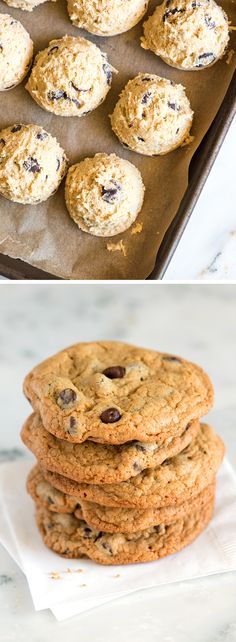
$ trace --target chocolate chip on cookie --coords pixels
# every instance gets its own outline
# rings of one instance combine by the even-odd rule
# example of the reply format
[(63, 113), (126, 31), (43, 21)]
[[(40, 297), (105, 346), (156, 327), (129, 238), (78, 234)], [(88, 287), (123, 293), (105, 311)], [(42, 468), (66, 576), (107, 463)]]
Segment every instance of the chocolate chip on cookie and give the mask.
[(138, 472), (141, 472), (142, 470), (142, 465), (139, 463), (141, 462), (135, 461), (133, 465), (134, 470)]
[(101, 543), (102, 548), (110, 555), (114, 554), (113, 553), (113, 551), (109, 543), (105, 541)]
[(124, 367), (120, 366), (112, 366), (103, 370), (103, 374), (110, 379), (123, 378), (125, 374), (126, 371)]
[(121, 417), (121, 415), (118, 409), (116, 408), (109, 408), (107, 409), (101, 413), (100, 418), (102, 422), (106, 424), (110, 423), (114, 423), (118, 421)]
[(92, 536), (92, 531), (89, 527), (85, 527), (83, 533), (84, 538), (86, 539), (90, 539)]
[(77, 421), (75, 417), (71, 416), (69, 419), (69, 425), (67, 427), (67, 432), (72, 436), (77, 434)]
[(57, 400), (58, 405), (62, 408), (67, 407), (72, 404), (77, 400), (77, 396), (76, 392), (72, 389), (71, 388), (68, 388), (64, 389), (60, 392), (58, 397)]
[(164, 355), (163, 358), (164, 361), (173, 362), (175, 362), (180, 364), (182, 363), (181, 359), (172, 355)]

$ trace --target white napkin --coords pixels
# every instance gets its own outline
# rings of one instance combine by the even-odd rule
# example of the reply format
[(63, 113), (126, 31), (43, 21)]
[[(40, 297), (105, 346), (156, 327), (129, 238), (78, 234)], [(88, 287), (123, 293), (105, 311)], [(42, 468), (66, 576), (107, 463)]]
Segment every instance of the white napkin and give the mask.
[[(80, 599), (78, 602), (78, 598), (70, 599), (67, 603), (65, 599), (62, 604), (56, 605), (50, 609), (58, 621), (62, 621), (69, 618), (102, 605), (126, 594), (124, 593), (113, 597), (101, 598), (100, 600), (96, 599)], [(4, 547), (22, 571), (25, 572), (16, 546), (15, 539), (12, 534), (11, 527), (10, 529), (4, 503), (2, 502), (0, 529), (0, 541)], [(0, 481), (1, 479), (1, 471), (4, 467), (3, 465), (0, 469)], [(1, 504), (1, 493), (0, 495), (0, 506)]]
[[(37, 530), (34, 519), (34, 504), (25, 491), (25, 479), (33, 463), (29, 460), (22, 460), (12, 463), (0, 465), (0, 503), (5, 520), (5, 538), (4, 527), (0, 526), (0, 540), (22, 567), (27, 579), (36, 611), (50, 607), (56, 617), (61, 620), (136, 590), (142, 589), (228, 571), (236, 570), (236, 477), (229, 463), (225, 460), (218, 476), (217, 495), (215, 514), (211, 523), (198, 539), (185, 549), (171, 556), (155, 562), (128, 566), (101, 566), (89, 560), (68, 560), (60, 557), (45, 547)], [(6, 534), (6, 527), (10, 533), (10, 539)]]
[[(82, 600), (72, 599), (67, 602), (63, 600), (63, 603), (56, 605), (50, 609), (58, 621), (62, 621), (69, 618), (102, 605), (125, 594), (116, 595), (114, 598), (102, 598), (101, 600), (89, 599)], [(4, 547), (16, 563), (24, 573), (24, 570), (13, 538), (4, 512), (2, 510), (0, 528), (0, 540)]]

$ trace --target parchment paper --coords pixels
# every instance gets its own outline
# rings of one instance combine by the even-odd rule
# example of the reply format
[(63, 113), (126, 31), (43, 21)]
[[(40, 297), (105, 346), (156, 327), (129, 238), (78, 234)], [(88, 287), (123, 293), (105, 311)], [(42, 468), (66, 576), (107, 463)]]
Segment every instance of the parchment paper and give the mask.
[[(102, 151), (109, 153), (113, 152), (133, 162), (141, 171), (146, 188), (144, 207), (137, 220), (141, 224), (116, 237), (103, 239), (94, 237), (80, 231), (67, 214), (64, 199), (64, 180), (57, 193), (44, 203), (34, 206), (26, 206), (12, 203), (0, 196), (0, 251), (12, 257), (21, 259), (52, 274), (68, 279), (143, 279), (150, 273), (154, 265), (156, 254), (165, 233), (177, 211), (188, 183), (188, 167), (192, 156), (212, 122), (224, 97), (235, 69), (236, 55), (234, 54), (230, 63), (226, 62), (233, 47), (233, 35), (224, 59), (205, 71), (184, 72), (171, 68), (150, 52), (145, 52), (140, 46), (140, 37), (142, 33), (142, 22), (126, 34), (108, 38), (95, 37), (74, 27), (68, 18), (65, 0), (59, 0), (55, 3), (47, 2), (41, 5), (31, 13), (13, 9), (0, 0), (0, 12), (9, 13), (22, 22), (34, 41), (35, 53), (48, 45), (49, 40), (66, 35), (81, 35), (93, 41), (107, 53), (111, 63), (119, 72), (113, 79), (112, 87), (105, 102), (91, 114), (81, 118), (66, 118), (55, 116), (42, 110), (32, 99), (24, 87), (26, 80), (13, 90), (0, 93), (0, 129), (15, 123), (37, 123), (54, 135), (65, 150), (71, 164)], [(119, 94), (126, 82), (140, 71), (158, 74), (184, 84), (195, 114), (192, 132), (194, 139), (191, 144), (161, 157), (146, 157), (124, 149), (112, 132), (108, 116), (113, 110)], [(221, 4), (226, 11), (232, 24), (236, 24), (236, 5), (234, 0), (221, 0)], [(158, 2), (151, 0), (148, 13), (152, 13)]]

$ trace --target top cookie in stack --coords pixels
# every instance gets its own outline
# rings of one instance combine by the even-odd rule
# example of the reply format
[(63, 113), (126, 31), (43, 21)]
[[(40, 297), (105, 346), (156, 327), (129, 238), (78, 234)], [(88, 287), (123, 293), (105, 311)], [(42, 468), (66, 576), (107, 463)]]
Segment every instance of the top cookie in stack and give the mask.
[(76, 443), (80, 443), (89, 439), (95, 442), (106, 444), (121, 444), (133, 440), (162, 443), (168, 438), (181, 434), (190, 422), (197, 420), (211, 408), (213, 401), (213, 389), (208, 376), (197, 366), (178, 357), (132, 346), (117, 342), (81, 343), (65, 350), (38, 365), (25, 379), (24, 391), (35, 411), (40, 414), (44, 427), (56, 437)]
[(225, 451), (222, 442), (209, 426), (200, 426), (199, 419), (211, 408), (213, 401), (213, 388), (207, 375), (197, 366), (178, 357), (132, 346), (118, 342), (78, 343), (38, 365), (25, 379), (24, 390), (35, 412), (26, 422), (22, 430), (22, 440), (35, 455), (39, 465), (30, 473), (27, 487), (36, 504), (37, 522), (46, 544), (54, 550), (69, 557), (86, 555), (104, 564), (127, 563), (155, 559), (178, 550), (191, 541), (204, 529), (212, 514), (216, 473)]

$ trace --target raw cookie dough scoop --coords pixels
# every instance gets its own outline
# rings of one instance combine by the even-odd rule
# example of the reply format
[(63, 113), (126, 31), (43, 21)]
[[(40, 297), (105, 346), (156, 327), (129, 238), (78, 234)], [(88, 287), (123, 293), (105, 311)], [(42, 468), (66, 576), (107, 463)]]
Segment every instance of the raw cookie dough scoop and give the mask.
[(28, 33), (21, 23), (8, 14), (0, 14), (0, 91), (8, 90), (14, 87), (20, 83), (28, 72), (31, 62), (33, 54), (33, 43)]
[(183, 144), (187, 138), (192, 124), (193, 115), (188, 98), (182, 85), (174, 83), (170, 80), (151, 74), (140, 73), (138, 76), (129, 81), (123, 90), (111, 118), (112, 128), (122, 144), (136, 152), (147, 155), (161, 155), (169, 152)]
[(77, 27), (85, 29), (89, 32), (101, 36), (113, 36), (127, 31), (140, 21), (147, 9), (148, 4), (148, 0), (68, 0), (68, 12), (72, 22)]
[(227, 16), (221, 7), (213, 0), (166, 0), (163, 4), (157, 7), (154, 13), (144, 24), (144, 35), (141, 41), (141, 46), (145, 49), (149, 49), (162, 58), (168, 65), (185, 70), (198, 70), (206, 68), (213, 64), (223, 56), (229, 40), (229, 29)]
[(113, 68), (109, 63), (106, 55), (93, 43), (83, 38), (66, 36), (61, 39), (51, 41), (48, 47), (37, 54), (26, 88), (40, 107), (59, 116), (83, 116), (93, 110), (104, 101), (111, 86)]
[(135, 220), (142, 207), (144, 196), (144, 187), (141, 175), (138, 169), (128, 161), (118, 157), (114, 154), (109, 155), (101, 153), (91, 158), (87, 158), (69, 169), (66, 180), (65, 196), (67, 208), (72, 218), (82, 230), (95, 236), (110, 237), (127, 230)]
[(67, 161), (65, 153), (55, 138), (39, 126), (34, 124), (24, 125), (18, 124), (0, 131), (0, 194), (11, 201), (24, 204), (35, 204), (45, 200), (51, 196), (57, 189), (65, 174), (67, 165)]

